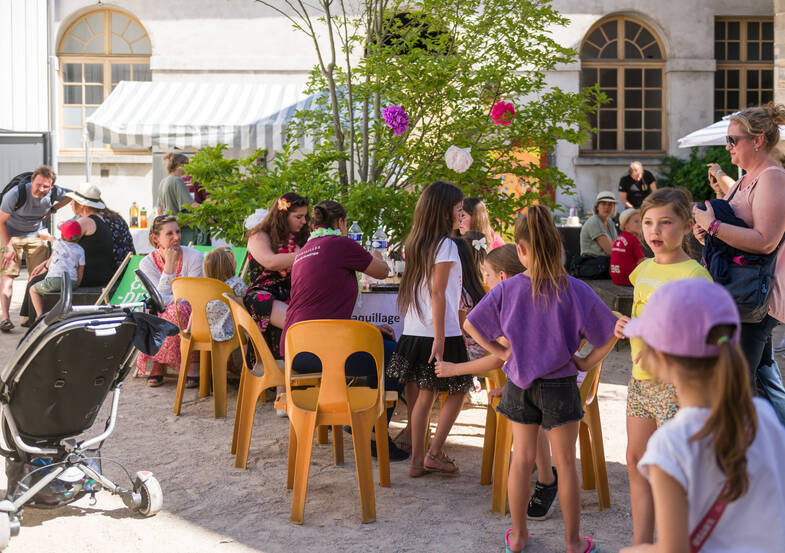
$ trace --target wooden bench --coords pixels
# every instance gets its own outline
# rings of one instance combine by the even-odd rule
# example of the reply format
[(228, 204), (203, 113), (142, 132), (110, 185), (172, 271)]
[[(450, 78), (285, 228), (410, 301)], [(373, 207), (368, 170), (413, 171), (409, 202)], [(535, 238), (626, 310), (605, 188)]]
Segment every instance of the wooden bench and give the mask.
[(622, 315), (631, 316), (633, 300), (633, 287), (615, 285), (611, 280), (584, 280), (611, 310), (621, 313)]

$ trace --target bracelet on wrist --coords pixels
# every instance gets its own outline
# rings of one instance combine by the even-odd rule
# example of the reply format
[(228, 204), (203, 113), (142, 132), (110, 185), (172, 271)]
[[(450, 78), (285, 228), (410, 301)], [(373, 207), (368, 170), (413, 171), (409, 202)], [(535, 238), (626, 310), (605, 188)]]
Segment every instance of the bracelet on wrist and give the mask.
[(713, 237), (717, 235), (721, 223), (718, 219), (714, 219), (710, 225), (708, 231), (709, 235)]
[(719, 174), (724, 174), (724, 170), (720, 169), (718, 169), (714, 171), (716, 172), (714, 173)]

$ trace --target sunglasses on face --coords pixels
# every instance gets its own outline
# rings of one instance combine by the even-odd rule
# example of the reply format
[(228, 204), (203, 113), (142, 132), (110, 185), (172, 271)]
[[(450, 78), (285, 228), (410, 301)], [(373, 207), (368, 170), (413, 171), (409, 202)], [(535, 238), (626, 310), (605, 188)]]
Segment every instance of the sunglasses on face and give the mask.
[(749, 136), (743, 135), (728, 135), (724, 138), (726, 138), (726, 142), (730, 147), (735, 148), (740, 140), (746, 138), (750, 138)]

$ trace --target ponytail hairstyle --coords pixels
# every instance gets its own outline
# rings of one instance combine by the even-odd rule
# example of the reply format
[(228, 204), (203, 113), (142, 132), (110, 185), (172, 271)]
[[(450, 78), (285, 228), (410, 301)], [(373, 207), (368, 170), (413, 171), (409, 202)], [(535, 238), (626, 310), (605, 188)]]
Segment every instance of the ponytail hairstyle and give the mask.
[(486, 260), (497, 274), (503, 272), (509, 277), (516, 275), (525, 271), (525, 269), (521, 263), (517, 253), (516, 245), (512, 244), (505, 244), (490, 251), (486, 256)]
[(206, 277), (211, 278), (225, 282), (235, 274), (236, 263), (232, 251), (225, 247), (218, 247), (208, 252), (205, 256), (203, 262), (203, 270)]
[(744, 129), (749, 137), (764, 136), (763, 151), (770, 152), (774, 149), (780, 139), (779, 125), (785, 124), (785, 105), (771, 102), (761, 106), (749, 107), (738, 112), (730, 116), (730, 121), (739, 123)]
[(332, 200), (325, 200), (315, 205), (311, 213), (311, 221), (314, 228), (322, 227), (335, 229), (339, 220), (343, 218), (344, 222), (346, 218), (346, 209), (339, 203)]
[(430, 295), (436, 253), (441, 243), (451, 235), (454, 227), (453, 212), (455, 205), (463, 202), (463, 192), (456, 186), (443, 181), (435, 181), (424, 189), (416, 205), (411, 229), (405, 241), (406, 266), (399, 285), (398, 306), (401, 312), (406, 313), (412, 305), (415, 309), (418, 315), (422, 315), (419, 304), (419, 287), (424, 282)]
[[(757, 416), (753, 401), (747, 361), (739, 345), (730, 341), (735, 329), (735, 325), (719, 325), (712, 328), (707, 338), (707, 343), (718, 345), (719, 356), (697, 358), (662, 354), (676, 365), (682, 377), (711, 388), (712, 398), (710, 413), (703, 427), (691, 437), (690, 442), (707, 438), (713, 446), (717, 465), (727, 478), (728, 486), (720, 499), (728, 504), (744, 495), (749, 487), (746, 452), (753, 442), (757, 431)], [(651, 354), (652, 348), (644, 343), (644, 356)]]
[(188, 157), (184, 154), (180, 153), (169, 152), (163, 156), (164, 167), (168, 176), (170, 174), (174, 171), (181, 166), (188, 163), (189, 161)]
[[(309, 199), (294, 192), (287, 192), (274, 200), (265, 218), (257, 225), (249, 230), (247, 234), (247, 239), (261, 231), (269, 236), (272, 252), (278, 252), (282, 245), (287, 244), (291, 233), (289, 229), (288, 216), (292, 209), (299, 207), (308, 207)], [(310, 227), (308, 214), (306, 212), (306, 223), (303, 227), (295, 236), (295, 243), (299, 246), (303, 246), (310, 236)]]
[(469, 261), (475, 265), (479, 275), (483, 275), (483, 264), (486, 258), (490, 245), (485, 237), (481, 232), (470, 230), (456, 239), (464, 241), (469, 248)]
[(490, 225), (490, 221), (487, 209), (485, 204), (480, 198), (466, 198), (463, 202), (463, 209), (471, 218), (470, 231), (476, 231), (482, 233), (486, 239), (488, 247), (493, 243), (494, 237), (494, 233)]
[(543, 205), (538, 204), (528, 207), (525, 213), (517, 220), (514, 230), (514, 238), (517, 244), (524, 244), (528, 251), (530, 263), (527, 268), (532, 282), (532, 296), (535, 300), (538, 296), (549, 297), (553, 295), (558, 299), (559, 294), (567, 288), (568, 282), (567, 275), (561, 260), (563, 247), (559, 233), (555, 225), (549, 209)]
[(473, 255), (472, 248), (469, 241), (463, 238), (451, 238), (457, 245), (462, 271), (462, 286), (464, 290), (472, 300), (474, 306), (484, 297), (485, 293), (482, 283), (481, 273)]

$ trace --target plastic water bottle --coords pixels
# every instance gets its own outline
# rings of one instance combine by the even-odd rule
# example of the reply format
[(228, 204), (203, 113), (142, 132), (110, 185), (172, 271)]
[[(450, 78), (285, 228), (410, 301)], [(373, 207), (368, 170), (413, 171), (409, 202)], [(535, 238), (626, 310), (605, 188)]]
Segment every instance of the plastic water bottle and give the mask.
[(573, 217), (577, 216), (577, 211), (575, 207), (576, 206), (571, 206), (569, 210), (569, 217)]
[(357, 221), (353, 221), (353, 223), (348, 230), (348, 237), (356, 242), (362, 246), (363, 236), (363, 232), (359, 226)]
[(388, 273), (389, 275), (391, 262), (388, 253), (388, 238), (382, 227), (380, 225), (375, 232), (372, 237), (371, 245), (372, 251), (378, 251), (381, 255), (382, 258), (388, 266)]

